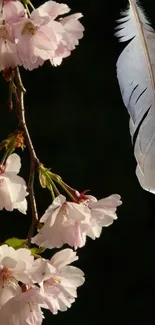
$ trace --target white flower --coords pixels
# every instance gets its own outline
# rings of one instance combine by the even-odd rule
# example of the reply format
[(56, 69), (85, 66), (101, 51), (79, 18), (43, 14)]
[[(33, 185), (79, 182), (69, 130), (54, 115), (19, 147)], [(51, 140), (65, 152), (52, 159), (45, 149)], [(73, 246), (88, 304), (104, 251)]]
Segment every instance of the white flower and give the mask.
[(42, 312), (41, 309), (40, 305), (43, 301), (43, 299), (41, 295), (40, 294), (40, 289), (36, 287), (28, 289), (24, 292), (20, 291), (16, 296), (12, 298), (1, 308), (0, 313), (0, 324), (3, 325), (41, 325), (44, 317)]
[(121, 199), (120, 201), (120, 196), (116, 194), (115, 194), (106, 198), (100, 199), (102, 200), (97, 200), (95, 197), (87, 195), (87, 199), (86, 203), (90, 209), (91, 213), (90, 227), (89, 227), (87, 231), (87, 235), (93, 239), (98, 238), (100, 235), (102, 231), (102, 227), (106, 227), (110, 226), (113, 222), (113, 221), (117, 219), (116, 210), (117, 207), (122, 204)]
[(122, 203), (119, 195), (115, 194), (103, 199), (99, 200), (92, 196), (77, 192), (78, 194), (79, 203), (67, 202), (65, 197), (63, 195), (59, 195), (48, 208), (45, 213), (39, 221), (45, 223), (39, 232), (31, 241), (39, 246), (48, 248), (59, 247), (66, 243), (71, 246), (75, 248), (84, 246), (86, 242), (86, 235), (94, 239), (99, 237), (102, 231), (102, 227), (106, 227), (112, 224), (117, 218), (116, 212), (116, 208)]
[(84, 282), (84, 273), (78, 268), (73, 266), (67, 265), (78, 259), (75, 252), (71, 249), (64, 249), (53, 256), (49, 261), (41, 259), (35, 260), (33, 264), (31, 275), (33, 281), (37, 281), (40, 283), (41, 287), (42, 296), (44, 297), (44, 303), (43, 308), (49, 308), (53, 314), (57, 314), (58, 310), (63, 311), (67, 310), (75, 300), (77, 296), (77, 287), (81, 286)]
[(6, 245), (2, 245), (1, 247), (0, 245), (0, 306), (1, 306), (18, 292), (19, 292), (20, 288), (18, 284), (18, 281), (20, 281), (27, 284), (32, 284), (32, 282), (29, 275), (29, 271), (31, 267), (34, 260), (33, 256), (31, 254), (30, 250), (23, 248), (16, 250), (13, 248)]
[(65, 197), (63, 195), (59, 195), (48, 208), (45, 213), (40, 220), (40, 222), (45, 222), (44, 225), (36, 236), (31, 239), (32, 243), (35, 243), (40, 246), (50, 248), (56, 247), (60, 247), (66, 243), (72, 246), (76, 247), (80, 247), (84, 246), (86, 239), (86, 230), (88, 229), (90, 221), (90, 209), (85, 205), (72, 202), (67, 202)]
[(27, 202), (25, 198), (27, 196), (26, 185), (24, 179), (17, 175), (21, 167), (21, 164), (20, 157), (16, 154), (15, 153), (11, 155), (7, 158), (6, 165), (1, 165), (0, 168), (0, 211), (4, 208), (9, 211), (11, 211), (16, 208), (17, 209), (21, 212), (25, 214), (27, 209)]

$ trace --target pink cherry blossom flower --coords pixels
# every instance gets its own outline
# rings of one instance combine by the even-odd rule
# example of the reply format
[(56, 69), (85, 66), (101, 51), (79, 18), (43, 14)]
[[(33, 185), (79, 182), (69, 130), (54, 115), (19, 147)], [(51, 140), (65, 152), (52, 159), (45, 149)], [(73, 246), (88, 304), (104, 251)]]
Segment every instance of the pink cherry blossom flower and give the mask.
[(87, 231), (87, 235), (93, 239), (97, 238), (101, 235), (102, 227), (106, 227), (110, 226), (113, 222), (113, 221), (117, 219), (116, 210), (117, 207), (122, 204), (121, 199), (120, 201), (120, 196), (116, 194), (115, 194), (105, 198), (98, 200), (94, 197), (89, 195), (85, 196), (88, 200), (86, 204), (87, 204), (90, 209), (91, 213), (90, 227)]
[(32, 264), (34, 260), (33, 256), (31, 254), (30, 250), (23, 248), (16, 250), (13, 248), (6, 245), (2, 245), (1, 247), (0, 245), (0, 307), (16, 294), (20, 292), (20, 288), (17, 281), (21, 281), (25, 283), (32, 284), (32, 281), (29, 275), (29, 271), (31, 268)]
[(32, 287), (17, 294), (9, 300), (8, 301), (0, 310), (0, 317), (1, 325), (41, 325), (44, 318), (43, 314), (41, 310), (41, 305), (43, 301), (42, 295), (40, 293), (40, 289), (37, 287)]
[(41, 286), (41, 291), (44, 298), (44, 302), (43, 307), (45, 308), (49, 308), (53, 314), (57, 314), (58, 310), (65, 311), (72, 306), (71, 305), (75, 300), (77, 296), (77, 287), (81, 286), (84, 282), (84, 274), (79, 268), (67, 265), (78, 259), (75, 252), (71, 249), (64, 249), (53, 256), (49, 261), (41, 259), (34, 260), (33, 266), (31, 272), (33, 282), (34, 281), (38, 281)]
[(18, 53), (23, 66), (28, 69), (31, 70), (43, 64), (44, 61), (50, 58), (48, 51), (52, 53), (56, 50), (64, 32), (64, 29), (62, 25), (55, 21), (51, 21), (44, 25), (44, 20), (36, 16), (30, 16), (30, 18), (20, 20), (20, 21), (12, 25), (16, 44)]
[(20, 157), (15, 153), (11, 155), (7, 159), (5, 167), (3, 164), (0, 167), (0, 211), (4, 208), (9, 211), (11, 211), (15, 208), (16, 208), (21, 212), (25, 214), (27, 209), (27, 202), (25, 198), (27, 196), (26, 185), (24, 179), (17, 175), (21, 167)]
[(25, 19), (21, 19), (12, 25), (14, 33), (17, 49), (18, 54), (21, 61), (20, 65), (22, 65), (27, 69), (31, 70), (43, 64), (45, 60), (50, 60), (53, 66), (59, 65), (62, 61), (62, 59), (70, 55), (72, 50), (80, 43), (77, 41), (83, 37), (84, 26), (77, 20), (83, 16), (80, 14), (76, 14), (63, 18), (57, 19), (57, 17), (70, 11), (70, 8), (66, 5), (57, 3), (53, 1), (48, 1), (36, 9), (32, 11), (30, 17)]
[[(58, 19), (58, 22), (62, 25), (64, 29), (64, 33), (63, 33), (57, 48), (55, 51), (48, 51), (48, 52), (50, 56), (50, 60), (51, 64), (55, 66), (60, 65), (63, 59), (63, 58), (68, 57), (75, 48), (79, 43), (79, 41), (77, 41), (83, 37), (84, 28), (83, 25), (78, 20), (82, 17), (82, 13), (76, 13), (76, 14), (70, 15), (64, 18), (62, 18)], [(32, 13), (32, 17), (36, 17), (38, 16), (44, 19), (44, 21), (48, 22), (55, 19), (59, 16), (69, 12), (70, 8), (65, 4), (60, 4), (53, 1), (49, 1), (44, 4), (38, 8)]]
[(65, 197), (63, 195), (59, 195), (48, 208), (45, 213), (40, 220), (40, 222), (45, 222), (44, 225), (36, 236), (31, 239), (32, 243), (35, 243), (40, 246), (50, 248), (56, 247), (60, 247), (66, 243), (72, 246), (76, 247), (80, 247), (84, 246), (86, 239), (86, 232), (89, 226), (90, 220), (90, 209), (85, 205), (72, 202), (67, 202)]

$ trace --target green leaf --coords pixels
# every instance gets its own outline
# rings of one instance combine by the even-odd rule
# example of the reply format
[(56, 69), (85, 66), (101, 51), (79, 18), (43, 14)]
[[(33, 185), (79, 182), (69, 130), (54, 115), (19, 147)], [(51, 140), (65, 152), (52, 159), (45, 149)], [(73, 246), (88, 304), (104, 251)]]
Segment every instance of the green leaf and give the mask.
[(30, 249), (31, 253), (34, 257), (38, 258), (42, 257), (39, 255), (44, 252), (46, 249), (46, 248), (41, 247), (37, 248), (39, 247), (34, 247)]
[(25, 247), (26, 245), (26, 240), (24, 239), (14, 238), (10, 238), (8, 239), (3, 243), (6, 244), (9, 246), (13, 247), (15, 249), (22, 248), (20, 247)]

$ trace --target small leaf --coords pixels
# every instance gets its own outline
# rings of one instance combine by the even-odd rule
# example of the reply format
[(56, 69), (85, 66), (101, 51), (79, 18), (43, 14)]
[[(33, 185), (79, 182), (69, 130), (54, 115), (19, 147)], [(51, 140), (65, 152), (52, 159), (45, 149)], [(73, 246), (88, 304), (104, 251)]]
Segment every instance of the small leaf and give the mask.
[(34, 257), (38, 258), (42, 257), (39, 255), (44, 252), (46, 249), (46, 248), (41, 247), (37, 248), (39, 247), (34, 247), (30, 249), (31, 253)]
[(6, 244), (9, 246), (14, 247), (12, 248), (17, 249), (25, 246), (26, 244), (26, 240), (24, 239), (14, 238), (10, 238), (8, 239), (3, 243)]

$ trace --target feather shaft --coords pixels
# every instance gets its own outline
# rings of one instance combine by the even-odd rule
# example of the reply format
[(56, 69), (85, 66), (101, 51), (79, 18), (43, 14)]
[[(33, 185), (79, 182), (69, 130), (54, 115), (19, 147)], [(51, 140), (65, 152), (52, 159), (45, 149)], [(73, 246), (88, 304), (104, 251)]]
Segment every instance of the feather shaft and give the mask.
[(134, 0), (129, 0), (130, 5), (132, 8), (133, 12), (135, 16), (135, 19), (137, 23), (137, 27), (139, 31), (140, 37), (144, 50), (144, 51), (146, 58), (148, 66), (148, 68), (150, 75), (153, 89), (155, 90), (155, 80), (151, 64), (150, 57), (148, 50), (147, 45), (145, 38), (145, 37), (142, 26), (139, 15), (136, 4)]

